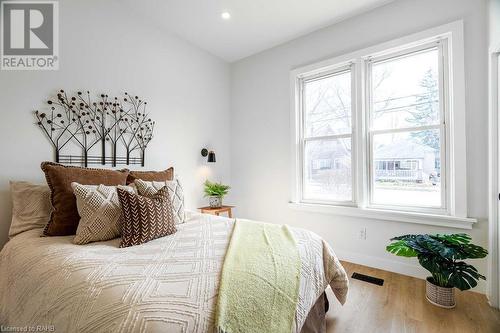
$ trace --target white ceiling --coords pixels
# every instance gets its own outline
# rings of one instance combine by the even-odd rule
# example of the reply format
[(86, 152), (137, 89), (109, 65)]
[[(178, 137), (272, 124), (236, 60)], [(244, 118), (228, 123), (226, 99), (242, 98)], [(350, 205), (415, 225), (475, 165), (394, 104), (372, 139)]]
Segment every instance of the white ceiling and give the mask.
[[(290, 40), (313, 31), (393, 0), (141, 0), (122, 0), (136, 13), (141, 13), (146, 19), (209, 52), (229, 62), (233, 62)], [(223, 20), (220, 15), (224, 11), (228, 11), (231, 15), (231, 20)]]

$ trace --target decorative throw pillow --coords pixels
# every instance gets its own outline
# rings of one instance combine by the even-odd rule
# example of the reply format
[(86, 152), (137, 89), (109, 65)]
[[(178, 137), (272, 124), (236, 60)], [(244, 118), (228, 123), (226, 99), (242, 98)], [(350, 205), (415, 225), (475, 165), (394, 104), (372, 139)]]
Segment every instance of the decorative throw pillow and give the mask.
[(174, 215), (174, 219), (176, 224), (184, 223), (186, 220), (184, 204), (184, 198), (183, 189), (178, 179), (170, 181), (156, 182), (158, 181), (144, 181), (139, 179), (134, 182), (138, 191), (141, 195), (150, 197), (157, 193), (160, 189), (166, 186), (168, 189), (170, 197), (172, 201), (172, 206)]
[(163, 171), (130, 171), (127, 180), (127, 185), (133, 183), (136, 179), (140, 179), (146, 181), (165, 181), (174, 179), (174, 169), (175, 168), (171, 167)]
[(81, 184), (94, 185), (102, 184), (110, 186), (125, 185), (129, 171), (126, 169), (117, 171), (113, 170), (86, 168), (71, 166), (65, 166), (57, 163), (47, 162), (42, 162), (41, 167), (45, 174), (46, 179), (51, 192), (51, 202), (54, 209), (50, 219), (44, 230), (44, 235), (49, 236), (54, 236), (71, 235), (75, 234), (79, 221), (79, 217), (76, 204), (76, 199), (71, 186), (71, 182), (77, 182)]
[[(74, 191), (76, 198), (78, 212), (80, 216), (80, 220), (73, 243), (78, 244), (86, 244), (92, 242), (109, 240), (120, 236), (121, 225), (120, 224), (121, 208), (117, 193), (117, 186), (93, 185), (84, 185), (74, 182), (71, 185)], [(132, 193), (136, 193), (132, 187), (118, 185), (118, 187)]]
[(151, 198), (128, 192), (118, 187), (117, 191), (122, 210), (122, 237), (120, 247), (127, 247), (142, 244), (154, 239), (173, 234), (177, 231), (173, 217), (172, 206), (167, 187), (161, 189)]
[(12, 210), (12, 220), (9, 231), (9, 237), (13, 237), (22, 232), (37, 228), (43, 228), (47, 223), (49, 221), (52, 208), (50, 201), (50, 188), (46, 185), (38, 185), (23, 181), (10, 181), (10, 187), (13, 207)]

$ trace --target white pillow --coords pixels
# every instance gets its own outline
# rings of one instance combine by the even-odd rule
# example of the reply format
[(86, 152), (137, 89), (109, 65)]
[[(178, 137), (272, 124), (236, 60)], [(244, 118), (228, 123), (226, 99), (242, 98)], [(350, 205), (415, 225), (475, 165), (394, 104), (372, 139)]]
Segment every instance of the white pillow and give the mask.
[(13, 207), (12, 212), (12, 220), (9, 231), (9, 238), (13, 237), (22, 232), (38, 228), (43, 228), (48, 223), (52, 209), (50, 198), (51, 191), (47, 185), (39, 185), (24, 181), (10, 181), (10, 187)]
[(184, 198), (183, 189), (181, 185), (179, 180), (177, 179), (170, 181), (157, 182), (159, 181), (144, 181), (137, 178), (134, 182), (139, 194), (141, 195), (150, 197), (156, 194), (156, 192), (165, 186), (167, 186), (172, 204), (175, 223), (178, 224), (184, 223), (186, 220), (186, 216), (184, 206)]
[[(121, 208), (117, 193), (117, 186), (93, 185), (84, 185), (74, 182), (71, 185), (74, 191), (76, 198), (78, 214), (80, 215), (80, 220), (73, 243), (78, 244), (86, 244), (92, 242), (109, 240), (119, 237), (121, 233), (121, 224), (120, 220), (121, 212)], [(129, 186), (118, 186), (130, 192), (135, 193), (135, 190)]]

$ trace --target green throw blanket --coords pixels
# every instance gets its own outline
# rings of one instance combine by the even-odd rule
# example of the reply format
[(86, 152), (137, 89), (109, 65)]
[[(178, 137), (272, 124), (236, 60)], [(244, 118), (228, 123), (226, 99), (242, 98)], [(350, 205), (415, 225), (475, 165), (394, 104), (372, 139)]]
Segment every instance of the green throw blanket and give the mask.
[(298, 250), (293, 236), (287, 226), (254, 222), (237, 219), (223, 265), (219, 290), (216, 317), (216, 325), (218, 332), (229, 333), (245, 332), (258, 333), (270, 332), (275, 333), (291, 333), (298, 299), (301, 262)]

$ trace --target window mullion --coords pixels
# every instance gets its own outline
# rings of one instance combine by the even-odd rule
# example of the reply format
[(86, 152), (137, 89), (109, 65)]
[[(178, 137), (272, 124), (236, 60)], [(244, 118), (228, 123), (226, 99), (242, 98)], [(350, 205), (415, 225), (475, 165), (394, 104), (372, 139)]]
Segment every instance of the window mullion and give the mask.
[(337, 134), (333, 135), (317, 136), (305, 137), (303, 140), (307, 142), (308, 141), (327, 140), (333, 140), (338, 139), (349, 138), (353, 135), (351, 133), (348, 133), (344, 134)]
[(408, 132), (424, 131), (427, 130), (437, 129), (441, 128), (441, 124), (437, 124), (435, 125), (422, 126), (414, 127), (394, 128), (389, 129), (377, 130), (371, 130), (370, 133), (374, 135), (381, 134), (399, 133)]
[(449, 93), (447, 89), (448, 85), (447, 60), (447, 45), (440, 40), (438, 50), (439, 54), (438, 65), (439, 95), (440, 99), (439, 103), (441, 126), (440, 125), (441, 149), (440, 153), (441, 159), (440, 169), (441, 175), (441, 190), (443, 206), (451, 213), (454, 214), (455, 209), (452, 201), (450, 183), (450, 173), (448, 167), (450, 159), (448, 146), (450, 142), (449, 139), (449, 131), (447, 131), (446, 124), (449, 123), (447, 118), (449, 114), (448, 109), (448, 103), (446, 97)]
[(369, 206), (373, 199), (373, 183), (374, 181), (372, 171), (372, 136), (370, 130), (372, 127), (372, 67), (373, 62), (371, 58), (367, 58), (365, 62), (365, 81), (363, 86), (365, 90), (364, 109), (365, 113), (364, 114), (365, 120), (363, 124), (364, 126), (364, 133), (365, 137), (364, 141), (365, 145), (365, 162), (363, 165), (363, 169), (365, 182), (364, 191), (365, 191), (364, 198), (364, 207)]
[(304, 94), (305, 90), (304, 85), (304, 79), (299, 79), (300, 84), (299, 85), (299, 103), (300, 107), (299, 118), (299, 124), (300, 122), (299, 131), (300, 142), (299, 145), (299, 163), (298, 167), (300, 176), (298, 188), (298, 196), (302, 202), (304, 195), (304, 178), (305, 144), (304, 138), (305, 116), (305, 107)]
[(358, 169), (358, 164), (359, 154), (360, 148), (358, 144), (359, 141), (357, 135), (358, 134), (357, 127), (358, 118), (357, 105), (357, 91), (358, 77), (359, 67), (355, 62), (351, 62), (351, 130), (352, 135), (351, 142), (351, 173), (352, 181), (351, 185), (352, 189), (352, 200), (355, 205), (359, 203), (360, 194), (358, 189), (358, 185), (360, 182), (357, 171)]

